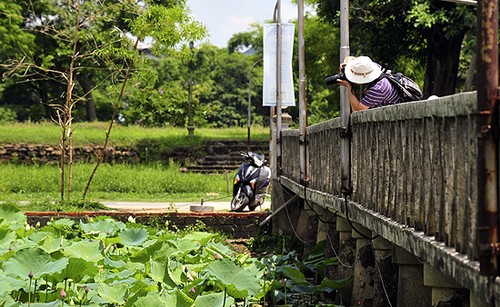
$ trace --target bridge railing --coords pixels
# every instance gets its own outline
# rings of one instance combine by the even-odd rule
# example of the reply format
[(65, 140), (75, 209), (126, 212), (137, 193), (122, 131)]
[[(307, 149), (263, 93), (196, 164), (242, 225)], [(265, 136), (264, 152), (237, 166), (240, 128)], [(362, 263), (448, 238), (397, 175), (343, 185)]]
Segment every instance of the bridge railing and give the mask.
[[(463, 93), (434, 100), (403, 104), (360, 112), (353, 113), (351, 117), (352, 128), (351, 155), (352, 200), (374, 213), (390, 219), (404, 226), (411, 227), (428, 235), (474, 260), (478, 258), (476, 236), (477, 188), (476, 159), (477, 146), (475, 121), (476, 93)], [(341, 198), (341, 160), (340, 147), (341, 137), (340, 120), (336, 118), (307, 128), (307, 173), (310, 180), (307, 188)], [(282, 175), (296, 183), (300, 183), (299, 146), (299, 133), (294, 130), (284, 130), (282, 137)]]

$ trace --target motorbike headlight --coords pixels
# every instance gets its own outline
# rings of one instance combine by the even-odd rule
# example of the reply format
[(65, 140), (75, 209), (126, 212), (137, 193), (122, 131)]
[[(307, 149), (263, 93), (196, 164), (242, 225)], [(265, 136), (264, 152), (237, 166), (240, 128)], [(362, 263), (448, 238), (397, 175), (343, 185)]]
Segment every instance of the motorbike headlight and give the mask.
[(240, 180), (239, 176), (237, 174), (234, 178), (234, 180), (233, 184), (237, 184)]

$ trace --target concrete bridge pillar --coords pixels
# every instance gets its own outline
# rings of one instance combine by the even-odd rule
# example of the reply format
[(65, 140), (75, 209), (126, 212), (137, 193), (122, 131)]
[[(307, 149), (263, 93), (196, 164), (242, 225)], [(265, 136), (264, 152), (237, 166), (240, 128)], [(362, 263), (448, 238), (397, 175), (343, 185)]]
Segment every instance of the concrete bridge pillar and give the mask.
[(372, 234), (371, 230), (365, 228), (358, 224), (354, 224), (352, 231), (352, 235), (353, 239), (356, 239), (356, 252), (354, 270), (354, 275), (352, 305), (369, 306), (374, 306), (375, 289), (374, 288), (374, 279), (376, 276), (375, 258), (371, 240)]
[[(356, 247), (356, 240), (352, 238), (352, 229), (347, 220), (341, 217), (337, 217), (336, 222), (335, 229), (338, 235), (338, 249), (336, 250), (339, 261), (339, 265), (333, 275), (332, 279), (343, 279), (354, 275), (354, 267)], [(351, 305), (352, 300), (353, 282), (337, 293), (336, 303), (345, 306)]]
[(464, 307), (469, 306), (469, 290), (465, 289), (452, 278), (442, 273), (437, 269), (428, 264), (424, 264), (424, 285), (432, 289), (432, 306), (448, 307)]
[(431, 288), (425, 287), (424, 282), (423, 264), (419, 259), (412, 254), (401, 247), (394, 245), (393, 254), (393, 262), (398, 265), (399, 269), (398, 278), (398, 283), (397, 306), (431, 306), (432, 300), (432, 295)]
[[(388, 306), (388, 300), (392, 306), (396, 306), (397, 302), (398, 269), (397, 265), (393, 263), (392, 255), (393, 245), (391, 242), (380, 236), (371, 241), (372, 243), (374, 251), (378, 278), (374, 278), (374, 291), (375, 293), (373, 306)], [(372, 237), (376, 237), (377, 233), (372, 233)]]

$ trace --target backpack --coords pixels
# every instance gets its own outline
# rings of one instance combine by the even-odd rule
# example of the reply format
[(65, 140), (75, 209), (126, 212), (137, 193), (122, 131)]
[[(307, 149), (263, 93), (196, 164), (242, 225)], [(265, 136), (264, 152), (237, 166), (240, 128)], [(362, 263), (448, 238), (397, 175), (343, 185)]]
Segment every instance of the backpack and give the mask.
[(423, 99), (423, 94), (417, 83), (408, 77), (400, 73), (393, 73), (389, 70), (382, 73), (381, 77), (387, 79), (396, 89), (400, 94), (402, 101), (403, 102), (418, 101)]

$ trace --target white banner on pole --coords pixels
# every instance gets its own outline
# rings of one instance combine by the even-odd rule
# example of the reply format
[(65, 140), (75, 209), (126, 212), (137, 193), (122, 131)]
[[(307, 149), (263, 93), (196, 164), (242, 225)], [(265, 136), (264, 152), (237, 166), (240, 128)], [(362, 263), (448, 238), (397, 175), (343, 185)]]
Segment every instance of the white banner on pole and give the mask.
[[(277, 23), (264, 24), (264, 61), (263, 65), (264, 69), (263, 92), (263, 106), (276, 106), (277, 102), (276, 79), (276, 57)], [(280, 24), (282, 37), (281, 70), (281, 104), (282, 108), (290, 106), (295, 106), (295, 98), (293, 80), (292, 62), (293, 54), (294, 30), (294, 24)]]

